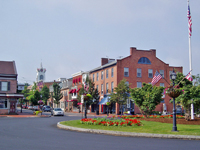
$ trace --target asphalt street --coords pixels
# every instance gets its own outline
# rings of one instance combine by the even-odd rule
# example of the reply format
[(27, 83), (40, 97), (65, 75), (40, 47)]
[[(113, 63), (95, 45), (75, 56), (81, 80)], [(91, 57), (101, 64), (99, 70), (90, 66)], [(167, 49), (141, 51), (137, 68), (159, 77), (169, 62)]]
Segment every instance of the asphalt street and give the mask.
[(169, 150), (173, 149), (178, 150), (199, 149), (200, 145), (200, 141), (190, 140), (166, 139), (150, 138), (126, 137), (116, 136), (97, 134), (77, 132), (65, 130), (60, 129), (56, 127), (57, 122), (68, 120), (81, 119), (81, 116), (75, 115), (58, 116), (43, 118), (20, 118), (0, 117), (0, 150), (56, 150), (65, 150), (101, 150), (105, 149), (114, 150), (125, 150), (129, 149), (138, 150), (158, 150)]

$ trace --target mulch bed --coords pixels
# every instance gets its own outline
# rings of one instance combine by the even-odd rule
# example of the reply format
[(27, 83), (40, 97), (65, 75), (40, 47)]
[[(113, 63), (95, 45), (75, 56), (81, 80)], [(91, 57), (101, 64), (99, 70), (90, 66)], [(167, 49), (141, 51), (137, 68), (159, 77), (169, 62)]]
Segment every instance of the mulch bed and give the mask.
[[(173, 123), (173, 118), (138, 118), (138, 120), (152, 121), (164, 123)], [(177, 124), (181, 124), (196, 125), (200, 125), (200, 118), (196, 118), (193, 120), (186, 121), (185, 119), (178, 119), (177, 117), (176, 122)]]

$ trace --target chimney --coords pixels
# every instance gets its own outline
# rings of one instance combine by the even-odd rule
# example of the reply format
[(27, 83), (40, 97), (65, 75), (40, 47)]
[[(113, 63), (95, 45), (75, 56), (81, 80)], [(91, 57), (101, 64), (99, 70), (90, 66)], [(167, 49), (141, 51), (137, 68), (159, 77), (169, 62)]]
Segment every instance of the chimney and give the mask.
[(101, 66), (102, 66), (108, 63), (108, 58), (101, 58)]
[(156, 50), (154, 49), (150, 49), (151, 53), (155, 56), (156, 56)]
[(137, 50), (136, 47), (131, 47), (130, 50), (130, 54), (131, 56), (134, 52), (135, 51)]

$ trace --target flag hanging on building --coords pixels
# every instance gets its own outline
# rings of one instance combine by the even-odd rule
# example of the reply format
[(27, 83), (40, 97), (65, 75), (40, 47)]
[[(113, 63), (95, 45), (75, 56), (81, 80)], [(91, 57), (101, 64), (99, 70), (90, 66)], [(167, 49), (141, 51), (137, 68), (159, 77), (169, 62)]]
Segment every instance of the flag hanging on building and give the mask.
[(192, 22), (191, 15), (190, 11), (189, 0), (188, 1), (188, 14), (187, 15), (188, 19), (188, 23), (189, 33), (189, 38), (192, 34)]
[(184, 77), (190, 81), (193, 81), (193, 79), (190, 72)]
[(161, 73), (160, 75), (156, 69), (156, 72), (153, 78), (151, 83), (152, 85), (153, 86), (162, 79)]

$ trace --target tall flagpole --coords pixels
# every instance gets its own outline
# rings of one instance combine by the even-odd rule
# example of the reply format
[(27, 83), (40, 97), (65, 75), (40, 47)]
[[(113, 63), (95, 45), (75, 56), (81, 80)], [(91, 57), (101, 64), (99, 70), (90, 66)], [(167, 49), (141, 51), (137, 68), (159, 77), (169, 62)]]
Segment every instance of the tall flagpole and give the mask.
[[(192, 59), (191, 46), (191, 41), (192, 27), (192, 21), (191, 17), (190, 10), (189, 0), (188, 1), (188, 21), (189, 35), (189, 58), (190, 70), (192, 70)], [(194, 118), (194, 111), (193, 102), (191, 105), (191, 120), (195, 119)], [(191, 71), (190, 75), (192, 76), (192, 71)]]

